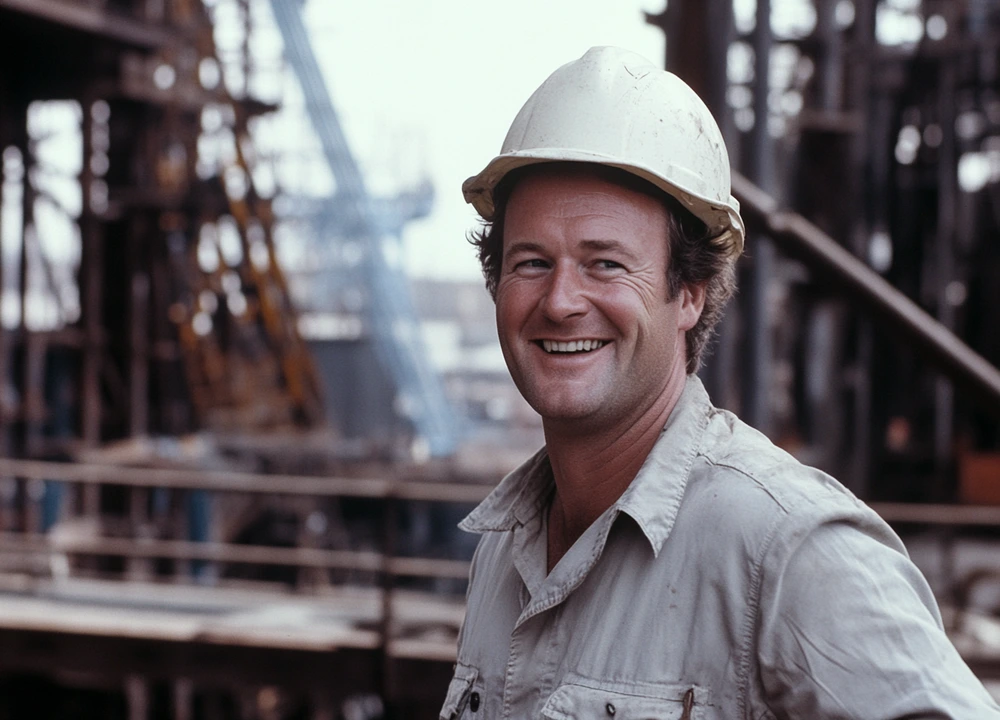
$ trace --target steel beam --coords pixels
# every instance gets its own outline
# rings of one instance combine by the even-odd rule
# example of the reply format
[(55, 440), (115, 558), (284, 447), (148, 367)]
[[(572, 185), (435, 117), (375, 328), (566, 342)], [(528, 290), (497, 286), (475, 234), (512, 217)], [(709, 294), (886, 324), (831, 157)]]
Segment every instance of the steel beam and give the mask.
[(797, 213), (780, 209), (774, 199), (740, 174), (733, 173), (733, 192), (741, 204), (741, 212), (749, 228), (767, 234), (779, 249), (803, 263), (835, 284), (843, 296), (865, 309), (890, 329), (900, 333), (913, 343), (914, 348), (923, 354), (951, 379), (968, 390), (969, 399), (1000, 417), (1000, 371), (941, 323), (821, 230)]
[(8, 10), (33, 16), (43, 20), (56, 23), (71, 29), (109, 39), (117, 40), (136, 47), (152, 49), (160, 47), (177, 40), (177, 34), (164, 29), (162, 25), (150, 25), (139, 20), (84, 4), (62, 0), (0, 0), (0, 10)]

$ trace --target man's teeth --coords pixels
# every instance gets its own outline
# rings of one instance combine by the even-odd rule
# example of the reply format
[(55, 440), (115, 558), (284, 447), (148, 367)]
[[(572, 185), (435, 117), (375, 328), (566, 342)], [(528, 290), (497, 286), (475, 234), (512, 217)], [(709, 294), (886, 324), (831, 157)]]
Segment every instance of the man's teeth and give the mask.
[(566, 353), (575, 352), (585, 352), (597, 349), (603, 346), (606, 342), (599, 340), (582, 340), (566, 342), (559, 342), (547, 340), (542, 340), (542, 345), (544, 350), (549, 353), (558, 352)]

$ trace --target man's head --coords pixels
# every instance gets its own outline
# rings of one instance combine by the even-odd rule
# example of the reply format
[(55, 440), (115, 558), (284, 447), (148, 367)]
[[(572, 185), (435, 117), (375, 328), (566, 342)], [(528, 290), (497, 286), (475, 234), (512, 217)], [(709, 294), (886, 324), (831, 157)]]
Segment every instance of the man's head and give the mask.
[(704, 302), (704, 285), (683, 283), (672, 293), (667, 273), (671, 217), (658, 195), (635, 183), (620, 184), (608, 169), (593, 165), (562, 163), (529, 167), (511, 188), (504, 213), (503, 251), (495, 291), (497, 324), (501, 347), (511, 375), (525, 399), (545, 419), (547, 431), (560, 425), (575, 432), (631, 427), (642, 417), (661, 408), (681, 389), (686, 372), (685, 335), (697, 324)]
[(593, 48), (580, 59), (561, 67), (540, 86), (517, 115), (499, 154), (483, 171), (463, 184), (464, 197), (479, 211), (487, 226), (471, 238), (478, 248), (488, 286), (494, 298), (502, 269), (507, 202), (519, 183), (541, 165), (557, 163), (570, 167), (597, 168), (604, 178), (624, 188), (655, 197), (668, 213), (668, 238), (650, 237), (650, 243), (669, 242), (668, 291), (671, 299), (686, 285), (698, 284), (705, 290), (705, 307), (696, 325), (686, 333), (687, 372), (697, 371), (705, 346), (734, 287), (733, 263), (742, 250), (744, 231), (736, 200), (730, 194), (729, 163), (722, 137), (707, 107), (685, 83), (633, 53), (614, 48)]

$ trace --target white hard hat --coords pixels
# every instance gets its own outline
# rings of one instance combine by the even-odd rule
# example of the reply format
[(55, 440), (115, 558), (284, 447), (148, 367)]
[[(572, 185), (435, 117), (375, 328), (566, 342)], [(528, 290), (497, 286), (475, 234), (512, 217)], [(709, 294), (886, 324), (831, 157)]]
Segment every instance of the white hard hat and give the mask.
[(499, 154), (482, 172), (463, 183), (463, 194), (485, 220), (493, 219), (493, 192), (506, 173), (529, 164), (558, 161), (595, 163), (620, 168), (650, 182), (679, 201), (709, 227), (710, 235), (737, 255), (742, 251), (745, 232), (738, 201), (732, 196), (729, 159), (720, 130), (706, 105), (686, 83), (635, 53), (612, 47), (593, 47), (584, 56), (557, 69), (530, 97), (514, 120)]

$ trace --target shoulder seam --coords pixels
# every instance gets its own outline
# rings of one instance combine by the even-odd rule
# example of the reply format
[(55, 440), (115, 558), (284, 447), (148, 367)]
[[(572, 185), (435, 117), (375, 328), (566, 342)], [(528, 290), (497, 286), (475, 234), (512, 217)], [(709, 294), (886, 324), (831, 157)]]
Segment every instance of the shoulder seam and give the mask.
[(791, 508), (774, 494), (769, 487), (758, 478), (744, 469), (731, 464), (718, 461), (710, 457), (704, 453), (699, 453), (698, 456), (703, 458), (709, 464), (714, 467), (728, 469), (748, 479), (766, 493), (772, 500), (785, 514), (789, 513)]

